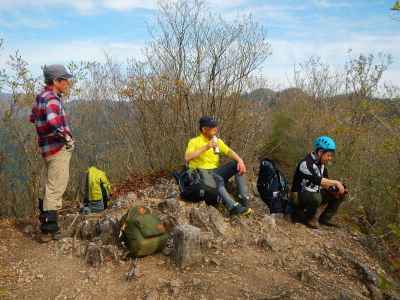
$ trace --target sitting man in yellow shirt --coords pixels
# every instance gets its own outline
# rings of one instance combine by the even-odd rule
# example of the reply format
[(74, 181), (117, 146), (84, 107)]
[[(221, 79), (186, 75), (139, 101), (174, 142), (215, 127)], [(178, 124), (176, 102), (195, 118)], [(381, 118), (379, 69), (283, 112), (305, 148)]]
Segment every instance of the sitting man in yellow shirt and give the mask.
[[(242, 159), (220, 139), (216, 137), (218, 130), (218, 123), (213, 117), (205, 116), (199, 120), (200, 135), (189, 140), (185, 155), (185, 159), (190, 169), (201, 169), (212, 173), (217, 185), (219, 196), (225, 206), (229, 211), (231, 215), (247, 215), (251, 213), (251, 210), (248, 206), (249, 194), (243, 174), (246, 173), (246, 167)], [(236, 185), (238, 189), (239, 203), (236, 202), (226, 189), (225, 184), (232, 176), (235, 176)], [(220, 155), (228, 156), (232, 161), (220, 167)]]

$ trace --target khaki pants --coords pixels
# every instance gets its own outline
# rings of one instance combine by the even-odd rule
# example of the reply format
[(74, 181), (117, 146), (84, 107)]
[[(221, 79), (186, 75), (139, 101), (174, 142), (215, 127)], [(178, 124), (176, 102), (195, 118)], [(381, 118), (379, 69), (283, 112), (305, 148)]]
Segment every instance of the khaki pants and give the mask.
[(59, 152), (46, 158), (45, 157), (45, 162), (47, 171), (47, 175), (45, 187), (45, 194), (43, 204), (43, 210), (45, 211), (58, 210), (62, 208), (62, 197), (67, 187), (69, 179), (69, 171), (70, 161), (72, 154), (72, 150), (67, 150), (65, 145)]

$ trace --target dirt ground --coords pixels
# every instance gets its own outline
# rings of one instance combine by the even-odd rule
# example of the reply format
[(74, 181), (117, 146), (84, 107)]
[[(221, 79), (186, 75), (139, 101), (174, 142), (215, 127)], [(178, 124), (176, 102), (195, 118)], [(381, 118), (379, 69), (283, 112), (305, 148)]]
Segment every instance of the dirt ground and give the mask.
[[(39, 244), (16, 225), (15, 221), (7, 220), (0, 221), (0, 299), (205, 299), (375, 299), (379, 299), (374, 294), (369, 277), (384, 278), (388, 277), (375, 259), (371, 257), (361, 244), (362, 234), (353, 232), (345, 226), (340, 229), (333, 229), (326, 227), (316, 230), (278, 218), (271, 223), (271, 217), (265, 218), (265, 211), (262, 203), (253, 203), (255, 213), (251, 217), (236, 219), (225, 219), (228, 229), (227, 233), (202, 251), (203, 257), (202, 262), (192, 267), (180, 270), (172, 263), (171, 258), (161, 254), (138, 259), (139, 277), (128, 281), (126, 275), (131, 268), (133, 261), (120, 259), (116, 261), (108, 261), (96, 268), (88, 266), (80, 256), (60, 251), (60, 242), (51, 242), (47, 244)], [(188, 210), (194, 204), (184, 204)], [(164, 200), (152, 199), (156, 203)], [(379, 281), (373, 285), (378, 289)]]

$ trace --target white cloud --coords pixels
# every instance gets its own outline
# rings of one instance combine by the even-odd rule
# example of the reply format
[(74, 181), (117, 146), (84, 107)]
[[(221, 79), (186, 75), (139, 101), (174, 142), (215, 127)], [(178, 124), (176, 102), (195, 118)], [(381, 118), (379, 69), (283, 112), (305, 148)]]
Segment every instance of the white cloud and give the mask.
[(352, 6), (352, 3), (350, 1), (346, 2), (341, 2), (334, 0), (313, 0), (313, 3), (317, 6), (323, 8), (335, 8), (348, 7)]
[(5, 18), (0, 16), (0, 27), (2, 26), (5, 28), (13, 28), (26, 27), (36, 29), (43, 29), (51, 27), (56, 25), (58, 23), (57, 22), (53, 20), (48, 18), (44, 19), (45, 20), (41, 19), (32, 18), (28, 16), (25, 16), (19, 14), (15, 15), (11, 18)]
[(380, 53), (391, 54), (394, 60), (388, 71), (385, 73), (384, 80), (400, 86), (400, 64), (398, 54), (400, 51), (400, 36), (380, 35), (363, 35), (355, 33), (349, 33), (346, 38), (331, 40), (315, 40), (293, 41), (278, 39), (274, 39), (270, 40), (272, 47), (272, 55), (265, 64), (263, 73), (270, 79), (275, 79), (283, 84), (287, 84), (289, 79), (292, 77), (294, 64), (303, 62), (312, 56), (319, 56), (325, 62), (338, 69), (343, 68), (345, 62), (348, 57), (347, 53), (349, 49), (352, 49), (352, 55), (367, 54), (376, 54)]
[[(37, 8), (42, 9), (64, 7), (76, 9), (81, 14), (93, 14), (105, 9), (120, 11), (126, 11), (134, 9), (156, 9), (157, 7), (158, 0), (66, 0), (0, 0), (0, 11), (28, 8)], [(209, 0), (208, 2), (211, 7), (222, 8), (228, 8), (238, 6), (248, 1), (246, 0)]]
[(42, 42), (34, 45), (14, 44), (7, 44), (4, 52), (0, 50), (0, 65), (5, 66), (8, 60), (8, 55), (13, 53), (17, 48), (23, 59), (29, 63), (29, 67), (32, 72), (37, 75), (41, 73), (41, 66), (48, 64), (53, 64), (58, 63), (65, 64), (73, 61), (77, 62), (82, 61), (92, 61), (105, 62), (107, 54), (111, 58), (116, 62), (123, 63), (130, 58), (136, 58), (138, 59), (143, 57), (142, 49), (144, 48), (145, 43), (140, 41), (134, 42), (117, 42), (109, 41), (94, 40), (90, 41), (74, 41), (63, 43)]
[[(360, 53), (366, 54), (383, 52), (394, 55), (394, 62), (385, 76), (385, 80), (390, 81), (394, 84), (400, 85), (400, 63), (396, 55), (400, 52), (400, 36), (394, 37), (386, 35), (369, 35), (349, 34), (346, 39), (334, 40), (316, 40), (292, 41), (281, 39), (270, 39), (273, 54), (265, 63), (262, 73), (269, 79), (284, 86), (288, 86), (292, 77), (294, 64), (303, 62), (311, 56), (319, 56), (327, 63), (337, 68), (342, 68), (347, 58), (347, 51), (352, 48), (354, 56)], [(95, 40), (89, 41), (73, 41), (60, 44), (54, 44), (50, 42), (44, 42), (33, 45), (15, 44), (6, 44), (7, 48), (0, 58), (0, 65), (5, 65), (8, 55), (12, 50), (19, 49), (23, 58), (28, 61), (35, 71), (39, 73), (41, 65), (52, 63), (66, 63), (70, 61), (105, 61), (105, 53), (117, 61), (123, 63), (129, 58), (142, 58), (145, 41), (130, 42)]]
[(142, 8), (153, 9), (157, 8), (156, 1), (143, 0), (103, 0), (103, 7), (111, 9), (120, 11), (124, 11), (137, 8)]
[(82, 14), (88, 14), (95, 13), (103, 9), (110, 9), (115, 10), (122, 11), (139, 8), (144, 8), (151, 9), (156, 7), (156, 0), (86, 0), (70, 0), (66, 1), (62, 0), (1, 0), (0, 5), (0, 11), (12, 10), (16, 9), (29, 8), (36, 8), (40, 9), (53, 8), (62, 8), (66, 7), (72, 8), (76, 10)]
[(305, 9), (305, 5), (292, 5), (270, 4), (263, 4), (259, 5), (248, 5), (244, 7), (237, 7), (228, 12), (223, 15), (231, 19), (238, 16), (251, 15), (258, 19), (262, 19), (279, 21), (279, 23), (293, 22), (293, 14), (297, 12), (301, 11)]

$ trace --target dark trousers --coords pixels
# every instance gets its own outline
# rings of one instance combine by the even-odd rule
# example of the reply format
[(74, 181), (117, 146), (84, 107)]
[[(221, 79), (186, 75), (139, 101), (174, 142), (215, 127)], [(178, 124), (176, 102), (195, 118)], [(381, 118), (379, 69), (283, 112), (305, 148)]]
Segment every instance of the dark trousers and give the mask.
[(237, 161), (232, 161), (212, 171), (215, 180), (217, 184), (218, 193), (222, 200), (224, 204), (229, 210), (233, 209), (235, 205), (237, 205), (234, 199), (227, 191), (225, 185), (230, 178), (235, 177), (235, 179), (238, 191), (239, 201), (242, 206), (248, 207), (248, 203), (249, 195), (246, 183), (244, 177), (239, 174), (237, 168)]
[(236, 161), (232, 161), (228, 163), (214, 170), (213, 169), (213, 173), (218, 175), (223, 178), (226, 183), (230, 178), (231, 178), (237, 174), (238, 174), (237, 166), (237, 162)]
[(323, 204), (328, 203), (328, 206), (320, 217), (319, 222), (328, 222), (334, 217), (343, 201), (343, 199), (337, 199), (327, 192), (323, 190), (320, 192), (309, 192), (307, 191), (299, 192), (297, 196), (297, 201), (296, 201), (294, 214), (296, 219), (300, 221), (307, 221), (311, 219), (315, 214), (317, 209)]

